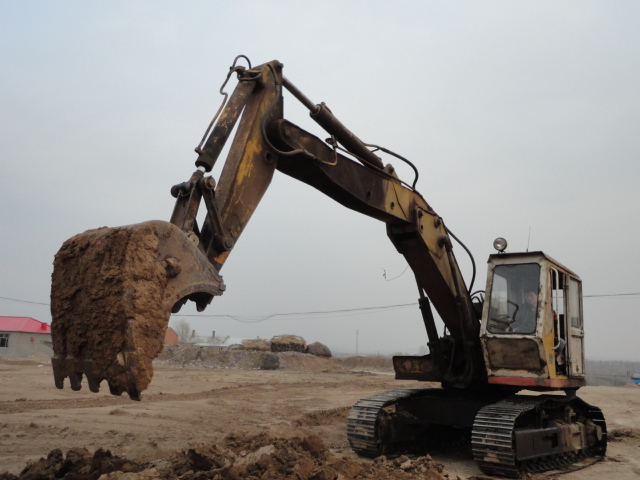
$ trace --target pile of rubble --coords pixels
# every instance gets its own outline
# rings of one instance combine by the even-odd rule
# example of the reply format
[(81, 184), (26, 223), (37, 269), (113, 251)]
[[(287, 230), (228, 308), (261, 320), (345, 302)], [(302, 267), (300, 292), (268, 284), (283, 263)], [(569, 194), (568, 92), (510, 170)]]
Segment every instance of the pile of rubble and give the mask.
[(415, 458), (400, 457), (395, 459), (379, 458), (372, 461), (333, 454), (318, 436), (286, 438), (274, 438), (264, 434), (253, 436), (240, 434), (227, 436), (220, 444), (200, 444), (173, 454), (167, 458), (148, 462), (138, 462), (114, 456), (109, 451), (99, 450), (92, 455), (85, 449), (72, 449), (64, 456), (60, 450), (53, 450), (48, 456), (30, 464), (17, 476), (6, 473), (0, 475), (0, 480), (52, 480), (56, 479), (75, 480), (108, 480), (113, 479), (136, 480), (167, 480), (171, 479), (192, 480), (210, 479), (219, 480), (259, 479), (346, 480), (358, 479), (399, 480), (425, 479), (430, 480), (449, 480), (448, 475), (441, 464), (432, 460), (430, 456)]
[(304, 353), (297, 351), (279, 351), (275, 353), (264, 348), (248, 349), (238, 349), (222, 350), (214, 348), (209, 348), (186, 344), (167, 348), (154, 363), (161, 365), (170, 365), (191, 368), (242, 369), (277, 370), (285, 369), (296, 370), (327, 371), (344, 370), (344, 367), (333, 362), (330, 353), (325, 352), (322, 344), (312, 344), (304, 348), (310, 353)]
[(270, 341), (264, 339), (248, 340), (243, 341), (241, 347), (243, 350), (256, 351), (270, 351), (275, 353), (286, 352), (294, 352), (305, 353), (317, 356), (328, 358), (332, 356), (330, 349), (324, 344), (317, 342), (309, 344), (302, 337), (294, 335), (281, 335), (273, 337)]
[(185, 367), (275, 370), (285, 368), (295, 368), (305, 365), (304, 361), (294, 361), (289, 355), (298, 355), (318, 357), (322, 359), (332, 358), (332, 353), (326, 345), (318, 342), (307, 344), (304, 338), (292, 335), (274, 336), (271, 340), (259, 339), (245, 340), (239, 345), (227, 349), (191, 344), (185, 344), (166, 348), (156, 362), (162, 364), (179, 365)]

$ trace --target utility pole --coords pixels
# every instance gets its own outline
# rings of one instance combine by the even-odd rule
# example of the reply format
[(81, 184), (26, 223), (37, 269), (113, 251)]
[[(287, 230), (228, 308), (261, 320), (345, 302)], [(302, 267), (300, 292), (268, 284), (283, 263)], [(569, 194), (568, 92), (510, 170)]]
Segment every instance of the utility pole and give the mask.
[(355, 355), (358, 356), (358, 340), (359, 330), (356, 330), (356, 342)]

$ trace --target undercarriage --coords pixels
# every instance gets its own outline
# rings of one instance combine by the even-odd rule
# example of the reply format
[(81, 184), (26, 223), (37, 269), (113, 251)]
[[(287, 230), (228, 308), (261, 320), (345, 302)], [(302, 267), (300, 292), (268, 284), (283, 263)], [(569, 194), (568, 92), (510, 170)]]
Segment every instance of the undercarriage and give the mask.
[(574, 396), (548, 395), (530, 396), (513, 394), (509, 392), (473, 392), (435, 389), (394, 389), (361, 399), (353, 407), (348, 418), (347, 429), (349, 441), (353, 450), (360, 455), (373, 458), (381, 455), (392, 456), (404, 454), (422, 455), (437, 450), (466, 447), (470, 445), (474, 458), (484, 474), (518, 478), (526, 473), (570, 468), (578, 463), (602, 458), (606, 451), (606, 425), (601, 410)]

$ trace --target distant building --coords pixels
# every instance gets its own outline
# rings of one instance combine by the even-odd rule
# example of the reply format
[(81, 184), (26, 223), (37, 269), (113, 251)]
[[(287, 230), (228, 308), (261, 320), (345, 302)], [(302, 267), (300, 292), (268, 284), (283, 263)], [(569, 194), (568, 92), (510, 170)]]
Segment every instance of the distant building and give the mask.
[(177, 333), (170, 327), (168, 327), (166, 332), (165, 334), (165, 338), (164, 345), (167, 346), (174, 346), (179, 344), (179, 338)]
[(39, 354), (50, 356), (53, 354), (51, 333), (51, 329), (49, 325), (29, 317), (8, 317), (0, 316), (0, 356), (4, 356), (27, 357)]

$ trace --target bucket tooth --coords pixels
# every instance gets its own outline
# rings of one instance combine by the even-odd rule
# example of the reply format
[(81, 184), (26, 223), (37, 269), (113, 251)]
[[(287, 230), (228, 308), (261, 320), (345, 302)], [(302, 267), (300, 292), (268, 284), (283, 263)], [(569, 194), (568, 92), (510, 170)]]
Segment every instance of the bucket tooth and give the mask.
[(80, 359), (76, 357), (68, 356), (65, 360), (65, 367), (66, 375), (68, 376), (72, 390), (77, 391), (81, 389), (82, 385), (83, 373), (81, 367)]
[(118, 384), (108, 380), (108, 384), (110, 393), (115, 396), (120, 396), (123, 392), (120, 388)]
[(171, 313), (174, 314), (178, 313), (181, 309), (184, 304), (186, 304), (186, 303), (188, 299), (187, 298), (183, 298), (175, 303), (172, 308)]
[(135, 386), (135, 384), (133, 384), (128, 386), (127, 391), (128, 394), (131, 400), (137, 401), (141, 401), (141, 397), (140, 393)]
[(91, 392), (98, 393), (100, 389), (101, 380), (95, 375), (94, 370), (94, 365), (92, 359), (85, 359), (83, 363), (83, 367), (84, 375), (86, 376), (88, 385)]
[(64, 389), (64, 380), (67, 376), (65, 372), (64, 364), (64, 360), (54, 356), (51, 360), (53, 371), (55, 386), (59, 389)]
[(68, 374), (72, 390), (77, 391), (81, 390), (82, 384), (81, 386), (83, 374), (75, 371), (70, 371)]

